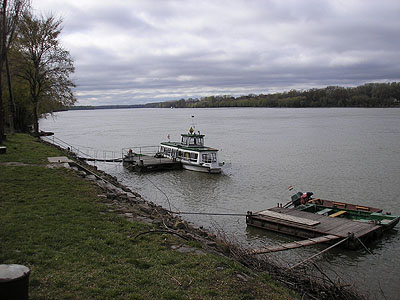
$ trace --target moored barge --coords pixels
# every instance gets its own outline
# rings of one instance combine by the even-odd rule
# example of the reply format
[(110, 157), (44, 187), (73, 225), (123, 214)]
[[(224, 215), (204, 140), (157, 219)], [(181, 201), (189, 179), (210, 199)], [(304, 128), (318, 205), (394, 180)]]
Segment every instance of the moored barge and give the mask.
[[(400, 217), (387, 214), (382, 212), (382, 209), (327, 200), (323, 200), (318, 198), (311, 198), (309, 192), (307, 197), (300, 198), (305, 194), (301, 193), (297, 193), (292, 196), (291, 207), (277, 207), (254, 213), (248, 212), (246, 218), (247, 225), (294, 236), (301, 238), (312, 239), (319, 238), (322, 242), (333, 243), (341, 239), (347, 238), (346, 242), (341, 245), (351, 249), (357, 249), (368, 243), (381, 237), (383, 233), (391, 229), (399, 223)], [(330, 237), (325, 240), (321, 239), (323, 237)]]

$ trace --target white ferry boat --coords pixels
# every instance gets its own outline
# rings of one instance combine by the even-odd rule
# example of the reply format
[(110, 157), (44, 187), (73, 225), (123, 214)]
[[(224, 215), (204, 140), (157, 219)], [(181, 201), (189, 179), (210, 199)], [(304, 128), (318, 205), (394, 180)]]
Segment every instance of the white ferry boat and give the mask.
[(199, 133), (194, 133), (194, 128), (190, 126), (189, 133), (185, 134), (181, 134), (181, 142), (164, 142), (160, 143), (160, 154), (165, 157), (181, 162), (184, 169), (209, 173), (221, 173), (221, 167), (224, 163), (219, 163), (218, 158), (218, 150), (210, 147), (204, 146), (204, 135)]

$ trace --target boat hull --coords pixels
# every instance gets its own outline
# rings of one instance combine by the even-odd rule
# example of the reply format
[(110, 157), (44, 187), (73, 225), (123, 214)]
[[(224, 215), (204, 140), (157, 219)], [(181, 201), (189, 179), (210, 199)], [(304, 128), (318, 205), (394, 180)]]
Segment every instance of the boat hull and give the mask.
[(221, 173), (222, 169), (220, 168), (212, 168), (207, 166), (203, 166), (191, 164), (189, 164), (182, 162), (182, 168), (185, 169), (193, 171), (201, 172), (206, 173), (218, 174)]

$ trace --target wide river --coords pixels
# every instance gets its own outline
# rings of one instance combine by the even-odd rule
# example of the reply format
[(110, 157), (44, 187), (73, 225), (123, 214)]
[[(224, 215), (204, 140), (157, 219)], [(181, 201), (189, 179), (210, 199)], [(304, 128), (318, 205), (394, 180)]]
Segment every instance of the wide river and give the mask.
[[(400, 109), (316, 108), (308, 109), (224, 108), (220, 109), (123, 109), (62, 112), (40, 122), (41, 129), (54, 132), (56, 136), (82, 151), (92, 151), (91, 155), (101, 156), (109, 151), (120, 153), (122, 148), (158, 144), (170, 135), (171, 140), (179, 140), (181, 132), (186, 134), (192, 122), (192, 115), (197, 130), (206, 135), (204, 144), (220, 149), (220, 159), (226, 161), (226, 167), (222, 175), (206, 174), (184, 170), (144, 174), (131, 173), (117, 163), (95, 163), (99, 168), (115, 176), (123, 183), (149, 200), (169, 208), (166, 194), (173, 210), (196, 212), (242, 213), (266, 209), (288, 201), (291, 195), (287, 188), (291, 184), (298, 191), (312, 191), (316, 197), (378, 207), (400, 216)], [(351, 251), (343, 249), (334, 249), (314, 259), (323, 269), (335, 272), (342, 278), (351, 282), (374, 297), (382, 298), (381, 289), (387, 299), (400, 299), (400, 238), (398, 225), (391, 233), (369, 247), (373, 254), (369, 254), (366, 250)], [(244, 216), (202, 216), (184, 215), (185, 219), (197, 225), (219, 232), (249, 248), (290, 241), (294, 238), (246, 227)], [(291, 265), (324, 249), (325, 244), (269, 255), (274, 259)]]

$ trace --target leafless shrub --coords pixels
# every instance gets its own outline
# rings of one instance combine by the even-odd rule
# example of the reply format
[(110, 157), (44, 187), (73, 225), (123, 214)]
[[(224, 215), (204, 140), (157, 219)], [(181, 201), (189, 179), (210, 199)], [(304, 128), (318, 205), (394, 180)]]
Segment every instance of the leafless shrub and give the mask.
[(281, 262), (273, 260), (267, 255), (256, 255), (250, 250), (240, 246), (240, 243), (234, 241), (225, 234), (218, 228), (218, 246), (224, 254), (238, 261), (244, 265), (258, 272), (267, 272), (271, 278), (281, 283), (287, 287), (295, 291), (305, 299), (328, 299), (365, 300), (369, 298), (356, 290), (353, 283), (347, 283), (338, 275), (333, 278), (326, 273), (314, 262), (290, 270), (285, 266), (285, 262)]

